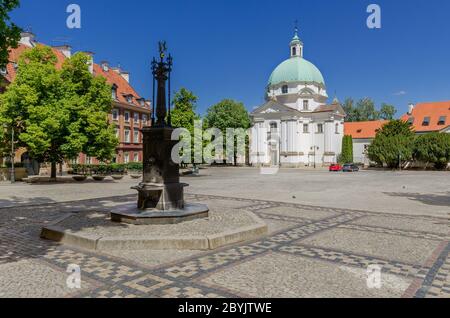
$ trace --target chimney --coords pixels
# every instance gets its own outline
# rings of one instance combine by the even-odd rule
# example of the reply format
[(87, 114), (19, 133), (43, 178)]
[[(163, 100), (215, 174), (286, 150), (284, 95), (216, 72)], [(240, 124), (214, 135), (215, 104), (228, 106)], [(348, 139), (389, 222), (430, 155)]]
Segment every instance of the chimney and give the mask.
[(102, 69), (104, 72), (108, 72), (110, 68), (109, 63), (108, 61), (102, 61), (101, 64)]
[(409, 106), (408, 115), (412, 115), (413, 113), (413, 112), (415, 105), (412, 103), (411, 103), (407, 106)]
[(61, 46), (54, 46), (53, 48), (61, 52), (66, 58), (70, 58), (72, 55), (72, 47), (68, 45), (63, 45)]
[(94, 72), (94, 55), (95, 53), (88, 51), (82, 53), (86, 54), (89, 58), (90, 56), (90, 59), (88, 63), (89, 67), (89, 71), (90, 71), (92, 75)]
[(34, 47), (35, 45), (35, 36), (32, 32), (26, 31), (21, 33), (21, 38), (19, 42), (19, 43), (30, 47)]

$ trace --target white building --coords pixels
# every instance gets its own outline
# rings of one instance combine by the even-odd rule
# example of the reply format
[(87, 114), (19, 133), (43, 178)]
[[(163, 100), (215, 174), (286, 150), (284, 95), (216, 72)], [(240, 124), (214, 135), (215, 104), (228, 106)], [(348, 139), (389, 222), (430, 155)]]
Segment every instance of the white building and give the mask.
[(331, 104), (327, 104), (328, 96), (323, 76), (317, 67), (303, 58), (304, 48), (296, 30), (295, 35), (290, 44), (290, 58), (279, 65), (273, 72), (269, 80), (266, 93), (266, 103), (251, 113), (253, 123), (250, 156), (250, 161), (253, 165), (295, 167), (303, 166), (324, 165), (335, 163), (341, 151), (342, 139), (344, 135), (344, 122), (345, 112), (336, 97)]

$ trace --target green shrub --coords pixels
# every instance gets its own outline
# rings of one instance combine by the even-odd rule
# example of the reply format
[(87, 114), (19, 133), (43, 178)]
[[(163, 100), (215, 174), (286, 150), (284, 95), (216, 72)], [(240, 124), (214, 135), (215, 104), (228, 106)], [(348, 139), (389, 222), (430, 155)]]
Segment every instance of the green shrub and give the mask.
[(343, 137), (342, 148), (342, 152), (340, 156), (338, 158), (338, 162), (342, 164), (353, 163), (353, 141), (352, 136), (348, 135), (347, 135)]
[(444, 133), (431, 133), (422, 135), (417, 138), (414, 144), (414, 159), (422, 161), (428, 163), (433, 163), (436, 169), (441, 170), (446, 169), (450, 160), (450, 134)]
[[(24, 168), (24, 164), (21, 162), (15, 162), (14, 165), (15, 168)], [(1, 167), (7, 168), (11, 168), (12, 166), (11, 162), (5, 162), (3, 166)]]
[(377, 134), (373, 142), (368, 148), (368, 153), (369, 159), (381, 166), (386, 165), (390, 168), (398, 168), (401, 162), (410, 161), (413, 157), (413, 153), (415, 137), (414, 133), (409, 123), (401, 120), (396, 120), (390, 122), (382, 127), (380, 131)]
[(127, 166), (127, 170), (132, 171), (143, 171), (143, 163), (136, 162), (132, 162), (125, 165)]

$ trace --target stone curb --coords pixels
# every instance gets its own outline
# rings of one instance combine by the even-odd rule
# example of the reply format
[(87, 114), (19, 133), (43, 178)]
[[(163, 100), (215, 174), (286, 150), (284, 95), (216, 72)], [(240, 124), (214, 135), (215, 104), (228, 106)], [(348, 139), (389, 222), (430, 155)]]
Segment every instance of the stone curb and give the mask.
[(146, 249), (163, 250), (167, 249), (186, 250), (213, 250), (228, 245), (253, 240), (268, 234), (268, 226), (264, 222), (251, 212), (246, 211), (252, 218), (256, 224), (211, 235), (178, 237), (174, 236), (160, 237), (155, 236), (141, 237), (119, 237), (104, 237), (93, 235), (74, 233), (59, 226), (60, 223), (73, 215), (69, 213), (50, 225), (43, 228), (41, 232), (41, 238), (55, 241), (59, 243), (91, 250), (105, 251), (120, 250), (142, 250)]

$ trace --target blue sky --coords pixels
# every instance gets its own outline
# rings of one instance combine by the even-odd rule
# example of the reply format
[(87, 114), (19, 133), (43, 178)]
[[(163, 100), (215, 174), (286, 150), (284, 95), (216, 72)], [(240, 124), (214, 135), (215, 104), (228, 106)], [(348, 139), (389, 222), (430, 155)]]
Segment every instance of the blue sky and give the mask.
[[(12, 14), (13, 20), (22, 27), (31, 27), (40, 42), (57, 46), (65, 40), (77, 50), (94, 51), (96, 63), (106, 59), (113, 65), (119, 64), (131, 73), (132, 84), (140, 94), (147, 98), (151, 96), (150, 60), (157, 54), (157, 40), (167, 40), (169, 49), (174, 57), (174, 90), (184, 86), (199, 96), (198, 112), (203, 113), (210, 106), (224, 98), (231, 98), (243, 102), (249, 110), (263, 103), (265, 87), (272, 70), (289, 55), (288, 43), (292, 39), (294, 20), (299, 19), (300, 36), (305, 45), (305, 57), (322, 70), (331, 99), (335, 92), (340, 99), (370, 97), (378, 104), (385, 102), (394, 104), (401, 113), (406, 112), (408, 102), (415, 102), (450, 100), (450, 25), (448, 17), (450, 13), (450, 2), (446, 0), (373, 0), (369, 1), (361, 0), (178, 0), (157, 1), (131, 0), (124, 1), (114, 0), (21, 0), (21, 7)], [(82, 12), (82, 28), (77, 31), (66, 28), (66, 7), (72, 3), (80, 4)], [(380, 4), (382, 11), (382, 29), (371, 30), (366, 27), (366, 8), (371, 3)]]

